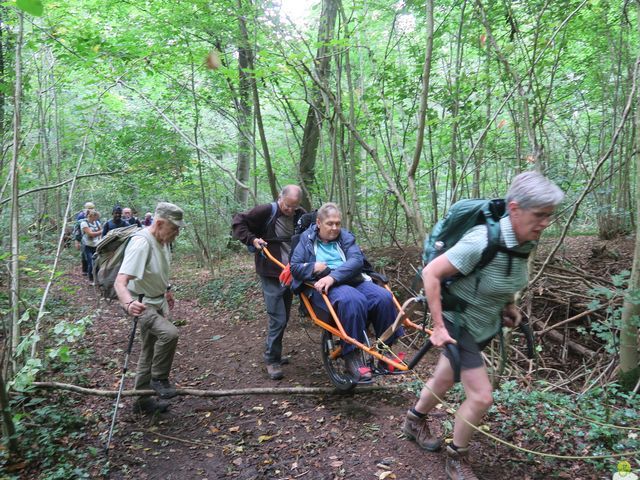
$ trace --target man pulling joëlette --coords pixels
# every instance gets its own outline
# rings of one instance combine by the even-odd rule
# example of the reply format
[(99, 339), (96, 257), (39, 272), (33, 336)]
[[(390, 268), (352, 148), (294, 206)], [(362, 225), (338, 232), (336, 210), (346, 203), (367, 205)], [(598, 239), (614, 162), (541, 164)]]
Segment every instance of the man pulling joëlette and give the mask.
[(236, 214), (233, 218), (232, 227), (233, 237), (256, 250), (255, 263), (256, 272), (260, 277), (267, 311), (269, 318), (265, 352), (264, 355), (267, 371), (271, 379), (277, 380), (283, 378), (281, 364), (287, 360), (282, 357), (282, 339), (288, 322), (292, 300), (292, 293), (289, 288), (280, 284), (279, 277), (282, 269), (258, 252), (267, 244), (271, 254), (285, 265), (289, 262), (291, 251), (291, 240), (296, 222), (305, 211), (299, 207), (302, 195), (300, 187), (293, 185), (287, 185), (282, 190), (278, 198), (276, 208), (271, 203), (259, 205), (248, 211)]

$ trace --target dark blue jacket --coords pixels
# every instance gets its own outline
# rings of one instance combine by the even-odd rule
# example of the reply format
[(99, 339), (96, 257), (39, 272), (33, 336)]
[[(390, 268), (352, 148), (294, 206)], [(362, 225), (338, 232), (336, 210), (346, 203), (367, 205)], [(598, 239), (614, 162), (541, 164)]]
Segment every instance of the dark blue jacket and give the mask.
[[(314, 243), (318, 237), (318, 229), (317, 225), (313, 225), (301, 234), (298, 244), (292, 254), (290, 261), (290, 268), (293, 279), (292, 282), (292, 287), (294, 291), (299, 291), (304, 282), (313, 282), (318, 279), (314, 276), (314, 269), (316, 258), (314, 247)], [(339, 246), (345, 254), (346, 260), (340, 267), (331, 271), (330, 276), (334, 278), (337, 284), (346, 283), (360, 278), (363, 270), (364, 256), (360, 248), (356, 243), (355, 238), (347, 229), (341, 229), (341, 233), (336, 240)]]

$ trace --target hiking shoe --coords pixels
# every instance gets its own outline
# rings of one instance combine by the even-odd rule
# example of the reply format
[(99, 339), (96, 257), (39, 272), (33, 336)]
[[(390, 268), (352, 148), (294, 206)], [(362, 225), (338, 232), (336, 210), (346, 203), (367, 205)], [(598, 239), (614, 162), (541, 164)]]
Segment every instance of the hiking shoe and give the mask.
[(446, 451), (447, 455), (445, 471), (449, 480), (478, 480), (478, 477), (474, 473), (472, 469), (468, 458), (469, 454), (468, 448), (461, 448), (455, 449), (448, 445)]
[(346, 369), (355, 381), (362, 383), (368, 383), (372, 381), (372, 373), (370, 368), (364, 365), (361, 359), (361, 355), (359, 351), (355, 350), (342, 357), (344, 359)]
[(133, 412), (137, 414), (146, 414), (151, 415), (157, 413), (163, 413), (167, 411), (169, 407), (169, 402), (164, 401), (149, 397), (139, 397), (134, 403), (133, 408)]
[(151, 379), (150, 384), (151, 388), (155, 391), (160, 398), (165, 399), (173, 398), (177, 395), (175, 387), (166, 379)]
[(286, 365), (290, 364), (290, 357), (282, 357), (280, 361), (280, 365)]
[(268, 376), (273, 380), (279, 380), (283, 378), (284, 376), (281, 366), (281, 363), (274, 363), (270, 364), (266, 365)]
[(421, 418), (416, 415), (409, 410), (407, 413), (404, 423), (402, 427), (402, 432), (411, 440), (415, 441), (418, 446), (423, 449), (429, 451), (435, 451), (439, 450), (442, 444), (442, 440), (436, 437), (431, 434), (428, 422), (428, 416)]

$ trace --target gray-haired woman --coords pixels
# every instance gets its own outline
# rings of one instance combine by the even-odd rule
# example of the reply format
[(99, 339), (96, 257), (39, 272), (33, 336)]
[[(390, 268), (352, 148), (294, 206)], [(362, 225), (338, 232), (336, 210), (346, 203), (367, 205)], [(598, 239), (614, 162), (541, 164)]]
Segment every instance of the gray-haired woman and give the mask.
[[(446, 472), (449, 479), (476, 479), (468, 460), (468, 446), (474, 430), (490, 407), (493, 401), (491, 383), (481, 355), (482, 351), (503, 326), (514, 327), (520, 323), (520, 314), (514, 303), (514, 295), (528, 284), (527, 258), (512, 257), (501, 250), (490, 263), (481, 269), (474, 271), (488, 242), (487, 229), (481, 225), (470, 229), (459, 242), (427, 265), (421, 273), (433, 323), (432, 343), (438, 347), (456, 341), (460, 355), (461, 380), (467, 397), (456, 413), (452, 442), (447, 448)], [(523, 253), (530, 252), (544, 229), (548, 227), (556, 206), (562, 201), (564, 194), (555, 184), (538, 172), (531, 171), (515, 176), (505, 199), (508, 214), (500, 220), (501, 240), (508, 249)], [(454, 373), (446, 351), (440, 357), (433, 375), (422, 390), (419, 400), (407, 413), (402, 431), (422, 448), (429, 451), (439, 450), (443, 441), (431, 435), (426, 415), (437, 405), (454, 383)], [(468, 304), (463, 313), (443, 311), (441, 299), (441, 282), (460, 273), (466, 276), (452, 283), (448, 291)]]

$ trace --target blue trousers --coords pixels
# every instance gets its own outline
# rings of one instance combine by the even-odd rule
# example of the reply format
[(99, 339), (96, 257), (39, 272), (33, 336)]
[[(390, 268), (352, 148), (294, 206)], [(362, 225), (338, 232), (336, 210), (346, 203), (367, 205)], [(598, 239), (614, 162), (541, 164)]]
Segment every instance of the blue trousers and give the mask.
[(83, 245), (83, 254), (87, 264), (88, 277), (90, 281), (94, 281), (93, 274), (93, 256), (96, 250), (96, 247), (94, 247)]
[(278, 278), (272, 277), (260, 276), (267, 313), (269, 317), (265, 350), (264, 359), (267, 364), (279, 363), (282, 356), (282, 342), (284, 334), (289, 318), (293, 295), (290, 288), (281, 286)]
[[(387, 290), (368, 280), (355, 286), (341, 285), (335, 286), (329, 289), (328, 297), (335, 311), (347, 334), (360, 342), (365, 343), (365, 332), (368, 326), (372, 325), (377, 338), (393, 323), (398, 313), (393, 301), (392, 294)], [(321, 295), (314, 290), (311, 290), (311, 300), (317, 315), (321, 318), (327, 319), (331, 318), (325, 302)], [(341, 354), (345, 355), (354, 350), (355, 346), (345, 343)], [(403, 334), (401, 327), (386, 343), (390, 345), (395, 339)]]

